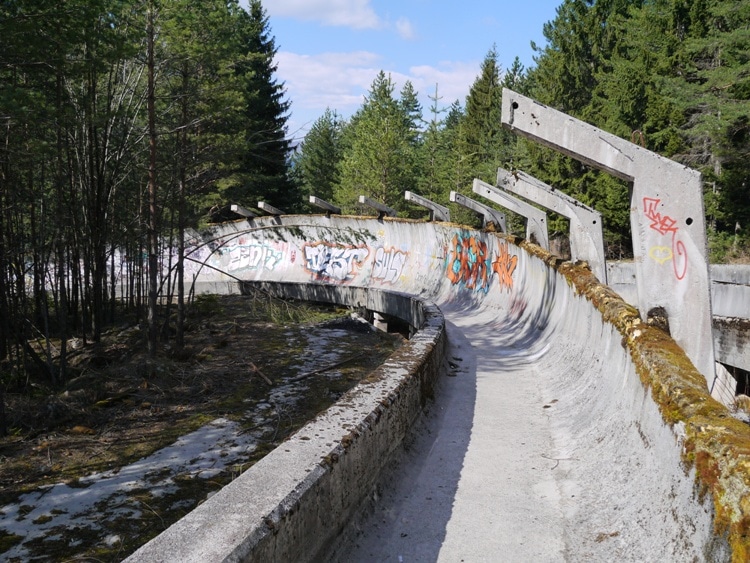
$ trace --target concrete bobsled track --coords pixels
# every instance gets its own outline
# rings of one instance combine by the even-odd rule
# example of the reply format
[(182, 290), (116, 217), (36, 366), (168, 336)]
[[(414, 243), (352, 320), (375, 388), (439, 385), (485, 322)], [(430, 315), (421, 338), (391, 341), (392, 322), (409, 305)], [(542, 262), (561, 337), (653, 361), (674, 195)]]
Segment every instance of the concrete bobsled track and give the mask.
[(132, 561), (570, 561), (747, 561), (750, 557), (750, 428), (708, 395), (705, 379), (666, 333), (642, 323), (636, 310), (595, 279), (586, 266), (563, 262), (532, 244), (504, 235), (471, 230), (452, 224), (354, 217), (286, 216), (225, 224), (193, 241), (192, 268), (197, 291), (242, 291), (243, 282), (261, 283), (268, 291), (319, 301), (335, 301), (405, 319), (420, 331), (378, 371), (240, 477), (130, 557)]

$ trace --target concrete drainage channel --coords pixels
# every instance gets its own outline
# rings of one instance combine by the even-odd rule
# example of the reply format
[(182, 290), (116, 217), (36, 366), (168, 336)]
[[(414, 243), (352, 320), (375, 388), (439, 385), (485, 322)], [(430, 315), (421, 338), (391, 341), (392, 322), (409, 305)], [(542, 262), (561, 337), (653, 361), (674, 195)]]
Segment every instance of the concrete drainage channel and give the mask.
[[(369, 494), (393, 451), (398, 447), (427, 400), (431, 397), (436, 378), (440, 371), (445, 347), (445, 329), (443, 315), (436, 306), (405, 294), (356, 287), (274, 283), (257, 283), (270, 293), (287, 297), (351, 306), (398, 317), (419, 331), (365, 380), (250, 469), (186, 516), (130, 556), (128, 562), (174, 561), (202, 563), (224, 561), (308, 561), (324, 551)], [(225, 290), (242, 291), (240, 284)]]

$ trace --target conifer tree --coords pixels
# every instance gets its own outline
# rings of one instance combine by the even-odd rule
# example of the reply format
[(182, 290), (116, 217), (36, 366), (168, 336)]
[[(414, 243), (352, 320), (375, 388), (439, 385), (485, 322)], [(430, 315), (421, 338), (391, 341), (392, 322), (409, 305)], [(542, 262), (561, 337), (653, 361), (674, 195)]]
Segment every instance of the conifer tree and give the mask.
[(284, 84), (278, 82), (274, 76), (277, 69), (274, 59), (277, 49), (274, 38), (270, 33), (268, 16), (259, 0), (250, 0), (247, 12), (242, 14), (239, 29), (244, 58), (237, 63), (237, 71), (245, 81), (245, 135), (246, 151), (241, 168), (240, 185), (233, 187), (226, 192), (227, 203), (240, 203), (253, 208), (259, 199), (287, 211), (298, 209), (302, 203), (300, 195), (289, 176), (289, 160), (292, 148), (290, 142), (286, 137), (288, 114), (290, 103), (285, 97)]
[(405, 111), (403, 105), (393, 97), (394, 85), (389, 76), (381, 70), (373, 83), (363, 106), (352, 119), (345, 136), (345, 147), (340, 166), (340, 181), (336, 191), (336, 200), (341, 207), (347, 210), (357, 210), (356, 201), (360, 195), (364, 195), (396, 209), (403, 209), (403, 191), (413, 188), (415, 180), (414, 173), (415, 150), (412, 141), (412, 132), (409, 127), (410, 117)]
[(470, 177), (465, 178), (466, 185), (464, 189), (469, 190), (474, 176), (494, 184), (497, 168), (510, 158), (508, 136), (504, 134), (501, 121), (501, 108), (502, 94), (501, 71), (496, 47), (492, 46), (482, 63), (480, 73), (471, 88), (466, 100), (466, 105), (460, 129), (460, 146), (462, 154), (469, 166)]
[(420, 150), (420, 159), (422, 171), (418, 181), (419, 193), (436, 202), (447, 202), (450, 189), (450, 165), (448, 136), (445, 130), (445, 119), (441, 118), (441, 114), (447, 112), (447, 108), (438, 106), (441, 99), (436, 83), (434, 94), (429, 96), (431, 103), (430, 109), (431, 119), (427, 124)]
[(302, 191), (307, 195), (314, 195), (328, 201), (332, 201), (335, 187), (338, 182), (338, 164), (341, 158), (343, 122), (336, 112), (327, 107), (323, 115), (314, 122), (299, 148), (299, 153), (295, 163), (299, 174)]

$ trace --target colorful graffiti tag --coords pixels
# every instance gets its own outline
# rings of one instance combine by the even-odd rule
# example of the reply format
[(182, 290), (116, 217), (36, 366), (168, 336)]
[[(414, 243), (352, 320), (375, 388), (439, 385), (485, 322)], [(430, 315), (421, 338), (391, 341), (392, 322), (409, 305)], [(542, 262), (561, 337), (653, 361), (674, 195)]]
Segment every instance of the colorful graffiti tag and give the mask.
[(498, 255), (492, 263), (492, 269), (498, 276), (498, 280), (501, 290), (507, 289), (510, 292), (513, 288), (513, 280), (512, 275), (517, 266), (518, 256), (510, 254), (508, 244), (504, 242), (500, 242), (498, 246)]
[(407, 253), (394, 248), (386, 249), (381, 247), (376, 250), (372, 273), (373, 278), (391, 284), (395, 283), (401, 275), (408, 256)]
[(239, 245), (229, 246), (226, 249), (229, 255), (230, 259), (228, 267), (228, 271), (246, 270), (261, 270), (259, 269), (273, 270), (276, 266), (282, 260), (283, 252), (267, 245), (261, 244), (243, 244), (241, 241)]
[(643, 208), (644, 216), (651, 221), (650, 228), (662, 235), (667, 235), (671, 234), (671, 248), (664, 246), (655, 246), (649, 249), (648, 255), (659, 264), (663, 264), (672, 259), (674, 274), (678, 280), (683, 280), (687, 272), (688, 262), (687, 252), (684, 243), (678, 239), (679, 228), (676, 220), (667, 215), (663, 215), (657, 210), (661, 200), (657, 198), (643, 197)]
[(513, 275), (518, 262), (518, 256), (510, 254), (508, 242), (498, 242), (498, 253), (493, 261), (485, 242), (467, 234), (459, 233), (454, 236), (448, 249), (446, 264), (446, 275), (452, 284), (487, 293), (489, 289), (493, 272), (497, 275), (500, 289), (511, 292), (513, 288)]
[(353, 246), (333, 244), (323, 241), (310, 244), (306, 244), (303, 248), (305, 259), (305, 269), (314, 274), (317, 279), (338, 282), (344, 282), (348, 281), (356, 274), (356, 270), (362, 266), (370, 251), (366, 246)]
[(453, 285), (459, 284), (467, 288), (488, 293), (491, 270), (491, 259), (488, 253), (486, 243), (474, 237), (461, 233), (454, 235), (450, 245), (446, 266), (446, 274)]

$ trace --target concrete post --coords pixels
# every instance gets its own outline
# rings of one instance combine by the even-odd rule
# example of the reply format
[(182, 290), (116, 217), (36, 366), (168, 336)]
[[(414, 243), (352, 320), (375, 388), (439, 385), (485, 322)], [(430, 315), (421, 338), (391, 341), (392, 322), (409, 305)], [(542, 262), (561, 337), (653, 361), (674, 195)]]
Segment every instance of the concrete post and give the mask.
[(714, 387), (715, 373), (707, 251), (701, 177), (698, 172), (509, 90), (504, 89), (502, 104), (502, 123), (511, 130), (633, 183), (630, 211), (639, 306), (642, 318), (647, 318), (649, 311), (660, 308), (666, 311), (672, 336), (681, 345), (696, 367), (706, 378), (710, 389)]
[(430, 216), (431, 220), (450, 222), (450, 213), (449, 209), (428, 199), (406, 190), (405, 195), (405, 199), (430, 210)]
[(257, 217), (257, 214), (241, 206), (234, 204), (230, 206), (231, 211), (246, 218), (251, 219)]
[(515, 194), (530, 200), (569, 219), (570, 230), (569, 234), (572, 260), (584, 260), (588, 262), (593, 272), (602, 283), (607, 283), (602, 223), (601, 214), (571, 197), (559, 191), (529, 175), (521, 172), (512, 173), (498, 168), (497, 185)]
[(482, 196), (526, 218), (526, 238), (545, 249), (549, 251), (549, 244), (546, 213), (524, 201), (516, 198), (495, 187), (488, 184), (478, 179), (474, 179), (473, 184), (473, 192)]
[(284, 211), (281, 210), (263, 201), (259, 201), (257, 205), (258, 208), (262, 210), (271, 215), (277, 216), (284, 215)]
[(309, 195), (309, 203), (326, 211), (326, 215), (329, 216), (332, 214), (341, 214), (341, 209), (338, 207), (331, 204), (324, 200), (313, 195)]
[(471, 210), (483, 218), (483, 227), (487, 227), (488, 223), (493, 222), (500, 228), (501, 232), (506, 233), (507, 229), (505, 215), (498, 211), (454, 191), (450, 191), (450, 201), (458, 204)]
[(397, 215), (397, 211), (387, 206), (369, 198), (363, 195), (359, 195), (359, 203), (366, 205), (378, 211), (379, 215), (379, 218), (383, 219), (383, 216), (396, 217)]

